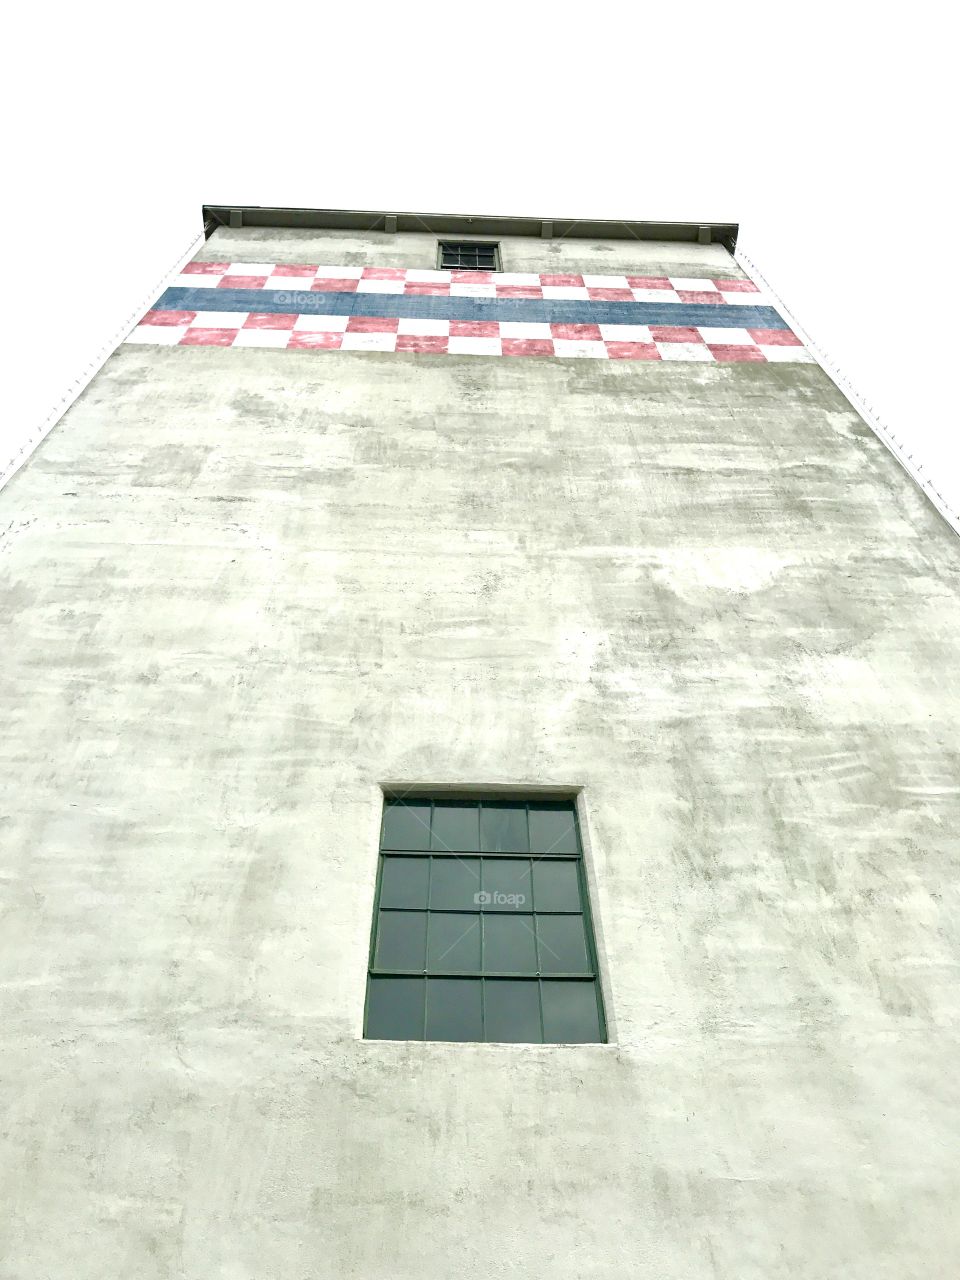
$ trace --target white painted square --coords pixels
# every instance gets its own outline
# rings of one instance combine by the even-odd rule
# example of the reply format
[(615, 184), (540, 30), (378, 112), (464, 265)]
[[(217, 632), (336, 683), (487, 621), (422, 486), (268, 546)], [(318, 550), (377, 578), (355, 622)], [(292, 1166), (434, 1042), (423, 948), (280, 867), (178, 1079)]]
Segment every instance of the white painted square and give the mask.
[(278, 291), (310, 291), (315, 277), (292, 277), (270, 276), (263, 286), (265, 290)]
[(380, 332), (357, 332), (344, 334), (340, 350), (395, 351), (396, 347), (397, 334), (393, 332), (384, 333)]
[(653, 341), (649, 326), (608, 324), (601, 324), (599, 328), (604, 341), (616, 341), (642, 343), (648, 344)]
[(137, 326), (128, 336), (125, 341), (132, 344), (157, 345), (177, 345), (187, 331), (188, 325), (178, 326), (163, 326), (142, 324)]
[(816, 363), (813, 355), (803, 347), (799, 346), (765, 345), (760, 345), (759, 349), (767, 361), (774, 362), (799, 363)]
[(220, 328), (229, 329), (238, 328), (243, 325), (248, 316), (248, 312), (198, 311), (191, 327), (196, 328)]
[(670, 283), (673, 289), (686, 291), (709, 292), (719, 292), (716, 285), (713, 280), (697, 278), (681, 278), (669, 277)]
[(319, 265), (315, 274), (317, 279), (342, 279), (361, 280), (364, 268), (338, 265)]
[(500, 356), (502, 352), (500, 339), (491, 337), (466, 337), (450, 336), (448, 344), (448, 354), (456, 354), (490, 356)]
[(555, 355), (561, 357), (594, 358), (607, 359), (608, 353), (605, 344), (600, 341), (554, 339), (554, 349)]
[(492, 284), (466, 283), (461, 284), (453, 283), (450, 287), (450, 296), (485, 298), (496, 298), (496, 286)]
[(375, 279), (359, 280), (356, 293), (377, 294), (404, 294), (404, 280)]
[(406, 273), (406, 282), (432, 284), (449, 283), (452, 273), (448, 270), (409, 269)]
[(298, 316), (294, 326), (294, 330), (320, 332), (345, 332), (349, 318), (344, 315), (328, 315), (312, 313), (305, 313)]
[(273, 263), (231, 263), (225, 275), (249, 276), (251, 277), (271, 275), (277, 264)]
[(508, 322), (500, 322), (500, 335), (502, 339), (521, 339), (525, 340), (538, 339), (552, 339), (552, 333), (549, 323)]
[(770, 300), (765, 293), (728, 292), (721, 295), (727, 305), (752, 306), (765, 306), (770, 305)]
[(587, 287), (542, 285), (543, 298), (545, 299), (589, 300)]
[(707, 327), (697, 326), (697, 331), (706, 343), (715, 345), (754, 346), (756, 342), (745, 329), (737, 328)]
[(497, 273), (495, 277), (496, 284), (510, 286), (529, 286), (540, 287), (540, 276), (535, 273)]
[(283, 348), (287, 346), (290, 336), (291, 330), (277, 330), (254, 328), (239, 330), (232, 346), (238, 347)]
[(635, 288), (631, 290), (634, 298), (637, 302), (652, 303), (668, 303), (679, 304), (681, 300), (675, 291), (663, 289), (653, 289)]
[(630, 287), (625, 276), (582, 275), (584, 286), (592, 288), (627, 289)]
[(696, 343), (657, 343), (657, 348), (663, 360), (707, 362), (711, 362), (714, 358), (709, 350), (704, 344)]
[(173, 279), (170, 287), (195, 288), (217, 288), (222, 275), (180, 274)]
[(448, 336), (450, 327), (450, 321), (442, 319), (418, 318), (400, 318), (398, 332), (407, 335), (436, 336)]

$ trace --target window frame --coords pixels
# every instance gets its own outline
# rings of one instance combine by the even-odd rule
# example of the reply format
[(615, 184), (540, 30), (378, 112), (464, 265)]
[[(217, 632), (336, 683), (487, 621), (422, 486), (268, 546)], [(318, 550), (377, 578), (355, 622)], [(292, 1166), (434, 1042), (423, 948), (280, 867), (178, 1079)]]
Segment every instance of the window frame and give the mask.
[[(502, 272), (502, 256), (500, 242), (491, 240), (466, 240), (438, 239), (436, 261), (438, 270), (463, 271), (494, 273)], [(487, 248), (492, 249), (493, 267), (473, 266), (451, 266), (444, 263), (444, 250), (461, 250), (466, 247), (471, 249)]]
[[(374, 1041), (390, 1037), (369, 1034), (371, 979), (413, 979), (424, 983), (424, 1011), (420, 1037), (405, 1037), (403, 1042), (534, 1045), (608, 1045), (612, 1042), (607, 1007), (607, 981), (601, 958), (590, 887), (579, 794), (547, 792), (533, 788), (496, 792), (480, 789), (451, 790), (441, 787), (395, 793), (384, 790), (381, 797), (376, 874), (369, 941), (361, 1037)], [(482, 868), (482, 860), (521, 859), (528, 862), (531, 888), (536, 864), (544, 861), (574, 864), (580, 909), (564, 908), (536, 912), (536, 890), (528, 910), (479, 903), (474, 909), (431, 906), (433, 859), (444, 860), (476, 859)], [(475, 803), (481, 812), (484, 803), (522, 805), (526, 812), (528, 850), (485, 850), (397, 849), (385, 844), (385, 818), (389, 804), (403, 801), (430, 805), (431, 846), (435, 806), (460, 801)], [(471, 916), (480, 923), (485, 916), (525, 916), (531, 919), (536, 969), (486, 972), (483, 946), (476, 969), (431, 969), (429, 958), (431, 914)], [(428, 1037), (429, 979), (476, 983), (480, 996), (481, 1039), (442, 1040)], [(541, 1039), (486, 1040), (486, 1000), (485, 983), (499, 981), (528, 983), (536, 989)], [(597, 1039), (549, 1040), (545, 1038), (543, 983), (574, 983), (589, 987), (597, 1004)], [(388, 969), (376, 964), (381, 913), (410, 911), (424, 916), (424, 944), (423, 969)], [(539, 929), (533, 918), (539, 915), (549, 918), (574, 918), (582, 921), (587, 966), (582, 971), (543, 971)], [(529, 808), (543, 804), (569, 805), (577, 847), (574, 852), (536, 853), (529, 848)], [(425, 906), (381, 906), (386, 858), (428, 859)]]

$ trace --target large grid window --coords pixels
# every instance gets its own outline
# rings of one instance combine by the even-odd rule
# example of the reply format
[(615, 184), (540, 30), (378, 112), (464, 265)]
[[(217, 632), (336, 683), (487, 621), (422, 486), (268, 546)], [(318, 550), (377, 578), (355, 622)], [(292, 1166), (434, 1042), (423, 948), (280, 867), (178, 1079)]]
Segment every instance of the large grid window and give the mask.
[(423, 798), (385, 800), (368, 979), (365, 1037), (375, 1039), (556, 1043), (604, 1042), (605, 1030), (576, 813), (573, 801)]
[(494, 242), (477, 242), (441, 241), (439, 245), (439, 265), (441, 269), (484, 271), (499, 271), (499, 245)]

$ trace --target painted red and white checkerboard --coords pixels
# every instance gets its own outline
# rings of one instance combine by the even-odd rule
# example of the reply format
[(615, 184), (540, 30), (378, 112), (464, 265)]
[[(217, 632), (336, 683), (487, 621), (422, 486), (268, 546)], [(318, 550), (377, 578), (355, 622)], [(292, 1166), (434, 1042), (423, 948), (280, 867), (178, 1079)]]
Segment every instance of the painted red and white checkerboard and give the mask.
[(766, 298), (750, 280), (619, 275), (504, 273), (430, 270), (332, 265), (192, 262), (171, 283), (170, 287), (323, 291), (342, 293), (366, 293), (432, 296), (609, 301), (635, 301), (755, 305)]
[(127, 339), (130, 343), (277, 348), (308, 350), (341, 350), (474, 355), (526, 355), (654, 360), (721, 361), (796, 361), (810, 358), (795, 335), (787, 330), (665, 326), (637, 326), (456, 321), (349, 316), (208, 312), (150, 312)]

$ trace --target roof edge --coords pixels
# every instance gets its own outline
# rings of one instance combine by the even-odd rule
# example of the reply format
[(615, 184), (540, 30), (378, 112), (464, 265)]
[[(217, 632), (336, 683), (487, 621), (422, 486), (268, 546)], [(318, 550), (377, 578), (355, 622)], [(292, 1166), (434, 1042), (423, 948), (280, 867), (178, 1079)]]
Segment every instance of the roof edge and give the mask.
[(388, 233), (417, 231), (443, 235), (528, 236), (539, 238), (637, 239), (709, 244), (720, 243), (732, 253), (736, 246), (739, 224), (727, 222), (636, 221), (450, 214), (347, 210), (234, 205), (203, 205), (204, 234), (208, 237), (219, 227), (262, 227), (375, 231)]

